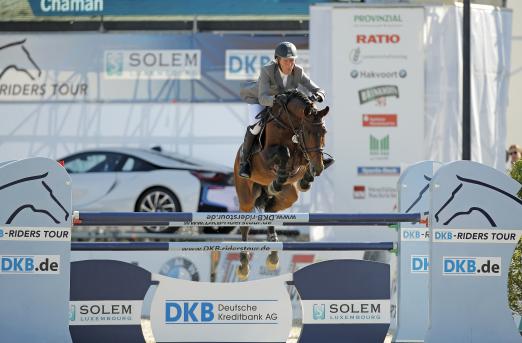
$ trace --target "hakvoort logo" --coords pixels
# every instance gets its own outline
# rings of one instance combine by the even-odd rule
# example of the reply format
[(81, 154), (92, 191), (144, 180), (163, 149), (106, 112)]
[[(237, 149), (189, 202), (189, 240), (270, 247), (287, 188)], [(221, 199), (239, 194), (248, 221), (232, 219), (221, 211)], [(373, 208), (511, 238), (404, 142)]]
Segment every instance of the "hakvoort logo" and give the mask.
[(407, 78), (407, 72), (404, 68), (397, 71), (377, 71), (361, 70), (353, 69), (350, 74), (351, 78), (370, 79), (388, 79)]

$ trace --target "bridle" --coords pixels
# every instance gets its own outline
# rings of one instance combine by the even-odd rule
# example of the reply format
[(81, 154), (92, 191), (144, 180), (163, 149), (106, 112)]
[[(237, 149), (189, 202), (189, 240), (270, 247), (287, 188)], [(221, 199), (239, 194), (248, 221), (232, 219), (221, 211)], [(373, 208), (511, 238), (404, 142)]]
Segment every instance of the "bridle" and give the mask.
[[(270, 115), (267, 122), (274, 120), (278, 125), (290, 131), (294, 134), (292, 138), (292, 141), (297, 144), (304, 157), (308, 164), (309, 164), (311, 160), (309, 153), (318, 152), (324, 153), (323, 152), (324, 149), (320, 146), (313, 147), (309, 148), (306, 145), (304, 137), (304, 122), (307, 121), (309, 126), (310, 125), (316, 126), (319, 125), (323, 126), (323, 120), (318, 121), (308, 120), (309, 117), (315, 118), (318, 109), (313, 108), (311, 109), (312, 113), (305, 115), (305, 119), (298, 124), (300, 125), (294, 125), (290, 112), (288, 109), (287, 104), (281, 105), (276, 116), (271, 110)], [(286, 114), (288, 119), (289, 125), (286, 124), (281, 120), (282, 114)], [(316, 129), (317, 135), (320, 136), (321, 134), (320, 130)], [(293, 97), (291, 96), (287, 102), (288, 103)], [(320, 141), (320, 137), (318, 137), (318, 141)]]

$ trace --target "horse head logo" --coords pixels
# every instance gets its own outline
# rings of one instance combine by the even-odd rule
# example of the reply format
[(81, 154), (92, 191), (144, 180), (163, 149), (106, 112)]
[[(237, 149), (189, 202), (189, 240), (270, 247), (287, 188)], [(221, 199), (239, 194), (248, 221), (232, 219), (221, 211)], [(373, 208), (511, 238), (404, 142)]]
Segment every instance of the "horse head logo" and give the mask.
[(13, 42), (0, 47), (0, 80), (8, 70), (12, 69), (25, 74), (33, 81), (40, 77), (42, 72), (40, 68), (33, 59), (24, 44), (25, 44), (26, 40), (24, 40)]
[(51, 187), (45, 180), (48, 175), (48, 172), (29, 176), (14, 180), (5, 184), (0, 184), (0, 198), (4, 199), (2, 211), (5, 217), (0, 218), (0, 222), (7, 224), (14, 224), (19, 218), (35, 215), (51, 224), (58, 224), (66, 222), (69, 218), (69, 214), (64, 206), (56, 196)]
[(459, 175), (455, 175), (459, 182), (446, 200), (439, 209), (435, 209), (434, 220), (444, 226), (455, 225), (460, 217), (476, 216), (476, 220), (485, 225), (491, 227), (507, 227), (512, 225), (514, 215), (522, 210), (522, 200), (504, 190), (479, 180), (464, 177)]

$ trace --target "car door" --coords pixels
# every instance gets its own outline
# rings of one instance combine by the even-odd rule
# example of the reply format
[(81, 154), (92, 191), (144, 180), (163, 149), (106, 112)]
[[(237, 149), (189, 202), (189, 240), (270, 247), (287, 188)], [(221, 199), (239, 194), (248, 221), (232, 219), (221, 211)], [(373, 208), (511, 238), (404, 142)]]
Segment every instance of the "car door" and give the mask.
[(108, 194), (116, 184), (116, 171), (124, 157), (120, 154), (109, 152), (95, 152), (87, 152), (71, 156), (64, 160), (64, 166), (70, 175), (72, 180), (72, 201), (74, 210), (97, 210), (97, 202)]

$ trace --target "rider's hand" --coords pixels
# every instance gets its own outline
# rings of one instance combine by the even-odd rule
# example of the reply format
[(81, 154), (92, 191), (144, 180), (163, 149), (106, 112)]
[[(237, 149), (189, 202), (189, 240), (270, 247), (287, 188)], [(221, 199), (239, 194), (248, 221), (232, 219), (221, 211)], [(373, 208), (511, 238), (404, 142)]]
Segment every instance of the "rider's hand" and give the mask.
[(324, 97), (322, 93), (316, 92), (317, 93), (313, 93), (310, 97), (310, 101), (311, 100), (314, 102), (322, 102), (324, 101)]
[(282, 106), (286, 106), (287, 102), (288, 102), (288, 98), (286, 94), (279, 94), (274, 97), (274, 104), (277, 103)]

